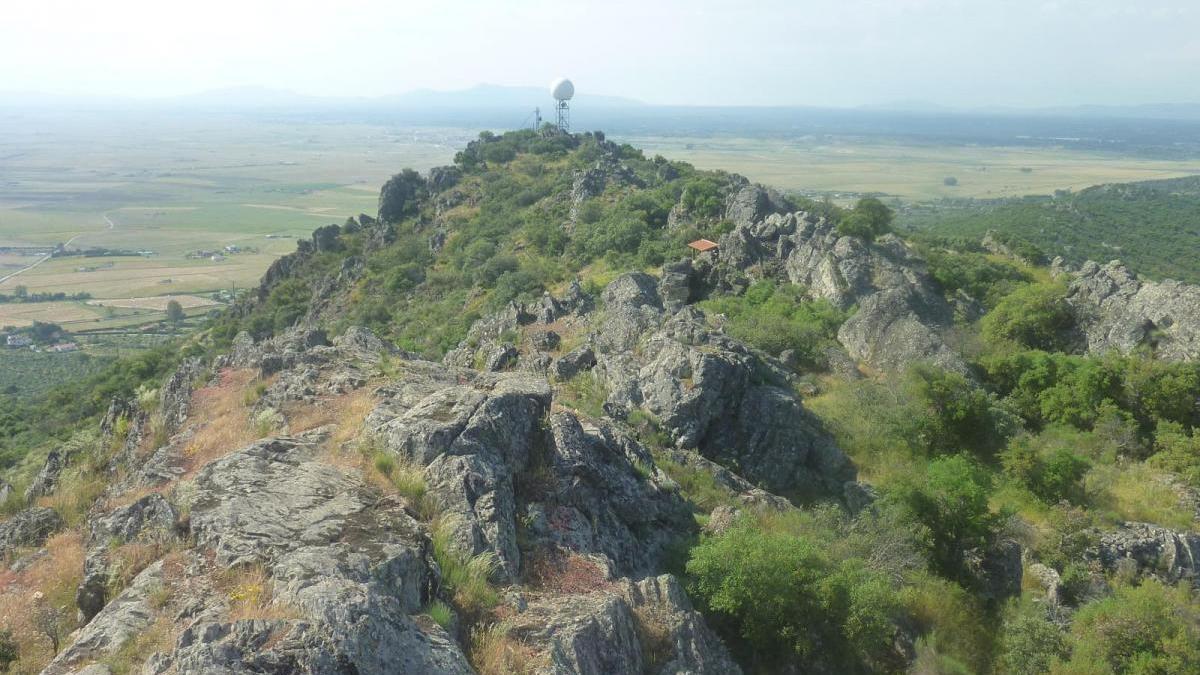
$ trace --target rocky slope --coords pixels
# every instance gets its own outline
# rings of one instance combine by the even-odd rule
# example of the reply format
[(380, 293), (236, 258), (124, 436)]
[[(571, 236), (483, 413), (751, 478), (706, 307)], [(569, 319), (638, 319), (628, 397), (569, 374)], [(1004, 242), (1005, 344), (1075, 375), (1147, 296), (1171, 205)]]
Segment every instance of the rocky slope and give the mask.
[[(401, 174), (383, 192), (413, 196), (417, 203), (395, 205), (411, 232), (366, 215), (320, 229), (270, 268), (256, 292), (229, 313), (239, 331), (219, 354), (187, 359), (156, 390), (114, 399), (96, 428), (53, 448), (19, 497), (22, 509), (0, 522), (0, 554), (10, 563), (0, 587), (7, 612), (25, 615), (21, 636), (46, 648), (36, 656), (51, 675), (71, 673), (736, 673), (751, 663), (761, 672), (836, 672), (834, 641), (766, 664), (732, 640), (728, 618), (689, 598), (680, 560), (701, 536), (717, 537), (750, 516), (799, 523), (816, 542), (821, 528), (838, 533), (823, 548), (868, 544), (846, 569), (893, 591), (907, 575), (926, 575), (930, 532), (911, 517), (902, 528), (872, 486), (857, 481), (856, 468), (814, 410), (818, 386), (784, 354), (766, 354), (726, 332), (728, 317), (701, 309), (703, 299), (741, 294), (758, 279), (791, 284), (849, 314), (824, 353), (831, 379), (841, 382), (931, 363), (958, 374), (974, 392), (982, 386), (955, 345), (955, 310), (912, 247), (892, 234), (870, 242), (839, 234), (835, 224), (739, 177), (721, 176), (718, 201), (692, 198), (711, 187), (697, 181), (670, 195), (663, 231), (724, 227), (716, 254), (661, 261), (650, 274), (627, 261), (601, 285), (583, 277), (541, 294), (487, 306), (484, 284), (514, 277), (473, 277), (504, 254), (491, 240), (462, 243), (465, 213), (491, 224), (484, 186), (508, 177), (447, 167), (423, 177)], [(1195, 287), (1143, 282), (1113, 263), (1069, 272), (1069, 301), (1090, 352), (1131, 351), (1148, 342), (1166, 360), (1195, 358)], [(571, 236), (585, 236), (597, 198), (636, 195), (679, 179), (679, 168), (664, 160), (632, 161), (628, 151), (594, 137), (588, 161), (555, 179), (560, 190), (540, 193), (522, 179), (509, 189)], [(1034, 579), (1057, 620), (1069, 615), (1066, 585), (1057, 569), (1028, 557), (1030, 536), (1014, 525), (947, 545), (960, 568), (941, 582), (992, 612)], [(1148, 523), (1126, 522), (1103, 529), (1090, 525), (1076, 559), (1101, 594), (1107, 574), (1197, 582), (1197, 536)], [(441, 360), (427, 359), (352, 321), (383, 286), (386, 302), (415, 302), (449, 302), (459, 314), (489, 306)], [(867, 672), (921, 668), (918, 638), (932, 634), (926, 614), (896, 611), (867, 627), (882, 635), (868, 659), (836, 653)], [(415, 297), (416, 278), (429, 279), (438, 292)], [(852, 601), (835, 593), (820, 617)], [(470, 289), (452, 287), (455, 273), (471, 277)], [(46, 631), (72, 625), (69, 636)]]
[[(150, 447), (148, 437), (120, 439), (134, 448), (134, 462), (117, 467), (124, 476), (89, 512), (86, 539), (90, 547), (76, 601), (84, 623), (44, 673), (103, 672), (116, 656), (137, 654), (144, 672), (446, 672), (474, 672), (462, 648), (468, 636), (444, 629), (424, 614), (431, 603), (449, 593), (431, 541), (441, 536), (461, 559), (495, 560), (492, 581), (506, 588), (504, 640), (519, 645), (537, 672), (612, 673), (727, 673), (739, 670), (672, 576), (657, 573), (674, 541), (696, 530), (690, 510), (648, 450), (617, 424), (560, 407), (544, 374), (517, 371), (494, 373), (442, 366), (398, 353), (359, 328), (330, 343), (319, 333), (302, 330), (256, 345), (246, 336), (208, 372), (187, 363), (172, 382), (200, 382), (170, 396), (181, 406), (151, 412), (156, 421), (168, 414), (177, 430), (162, 447)], [(364, 438), (382, 454), (419, 471), (428, 492), (400, 494), (358, 464)], [(251, 381), (267, 383), (249, 409), (217, 421), (188, 413), (232, 383)], [(198, 449), (219, 425), (246, 425), (240, 417), (272, 420), (262, 438), (240, 447), (216, 448), (208, 462), (198, 461)], [(64, 523), (36, 507), (3, 524), (11, 545), (34, 546)], [(111, 584), (118, 553), (133, 545), (152, 549), (151, 557), (118, 593)], [(119, 427), (147, 413), (127, 401), (112, 407)], [(336, 413), (312, 418), (312, 407), (336, 407)], [(142, 639), (150, 632), (160, 637), (150, 654)], [(345, 403), (352, 398), (358, 414), (346, 414)]]

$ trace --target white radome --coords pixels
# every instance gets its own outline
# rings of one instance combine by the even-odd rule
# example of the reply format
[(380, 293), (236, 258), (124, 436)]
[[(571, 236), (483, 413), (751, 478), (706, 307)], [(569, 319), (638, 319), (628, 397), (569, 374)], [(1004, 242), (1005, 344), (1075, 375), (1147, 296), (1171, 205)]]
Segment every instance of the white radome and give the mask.
[(552, 82), (550, 88), (553, 98), (559, 101), (563, 101), (570, 100), (573, 96), (575, 91), (573, 83), (569, 79), (562, 77)]

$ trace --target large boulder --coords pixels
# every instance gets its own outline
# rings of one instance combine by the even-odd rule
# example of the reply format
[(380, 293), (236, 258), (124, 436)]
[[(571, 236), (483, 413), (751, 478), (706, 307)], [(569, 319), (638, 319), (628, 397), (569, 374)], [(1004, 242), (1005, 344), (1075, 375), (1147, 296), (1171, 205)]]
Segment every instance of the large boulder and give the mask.
[(41, 545), (52, 534), (64, 527), (64, 520), (53, 509), (40, 507), (31, 507), (16, 513), (0, 524), (0, 558), (19, 548)]
[(948, 369), (967, 373), (965, 361), (946, 343), (945, 334), (953, 323), (954, 313), (929, 276), (922, 261), (895, 235), (886, 235), (872, 243), (839, 234), (834, 223), (800, 212), (788, 214), (772, 214), (758, 221), (741, 224), (720, 239), (716, 286), (736, 290), (741, 276), (784, 278), (805, 288), (810, 297), (824, 299), (843, 309), (858, 308), (840, 329), (838, 338), (852, 358), (882, 370), (900, 370), (916, 362), (933, 362)]
[(1089, 557), (1097, 561), (1105, 570), (1116, 571), (1121, 564), (1132, 564), (1138, 573), (1158, 577), (1170, 583), (1186, 580), (1194, 584), (1200, 583), (1200, 535), (1186, 532), (1176, 532), (1163, 527), (1147, 523), (1126, 522), (1113, 531), (1103, 533), (1097, 546), (1089, 552)]
[(664, 558), (679, 539), (696, 530), (689, 506), (677, 494), (671, 481), (654, 467), (653, 457), (645, 448), (610, 424), (584, 422), (574, 413), (563, 411), (551, 415), (547, 482), (533, 486), (522, 496), (524, 519), (539, 548), (565, 550), (603, 560), (609, 568), (622, 575), (643, 576), (660, 569)]
[(724, 646), (693, 608), (678, 581), (673, 576), (666, 575), (635, 582), (624, 581), (608, 584), (586, 595), (548, 596), (540, 598), (510, 620), (507, 632), (532, 650), (546, 664), (535, 671), (541, 673), (588, 675), (691, 674), (733, 675), (742, 672)]
[(381, 404), (366, 420), (367, 430), (381, 439), (387, 449), (408, 461), (424, 467), (430, 495), (451, 518), (456, 545), (470, 555), (491, 551), (497, 555), (504, 574), (515, 577), (519, 569), (520, 555), (516, 541), (514, 477), (526, 469), (532, 448), (538, 447), (544, 434), (541, 426), (550, 405), (551, 391), (545, 380), (521, 374), (480, 377), (471, 385), (444, 385), (415, 375), (407, 386), (380, 390)]
[[(854, 468), (813, 414), (807, 411), (790, 388), (786, 374), (741, 343), (709, 328), (702, 312), (689, 306), (643, 337), (634, 334), (637, 350), (611, 352), (598, 356), (598, 367), (609, 387), (606, 411), (622, 417), (640, 408), (650, 413), (679, 449), (696, 449), (703, 455), (733, 469), (771, 491), (793, 495), (838, 494), (844, 481), (854, 478)], [(607, 333), (611, 327), (607, 320), (598, 330)]]
[(1171, 281), (1155, 282), (1142, 280), (1116, 260), (1103, 265), (1089, 261), (1070, 277), (1068, 301), (1074, 310), (1078, 327), (1085, 339), (1088, 352), (1098, 354), (1113, 351), (1127, 353), (1144, 345), (1151, 345), (1159, 358), (1170, 360), (1193, 360), (1200, 357), (1200, 286)]

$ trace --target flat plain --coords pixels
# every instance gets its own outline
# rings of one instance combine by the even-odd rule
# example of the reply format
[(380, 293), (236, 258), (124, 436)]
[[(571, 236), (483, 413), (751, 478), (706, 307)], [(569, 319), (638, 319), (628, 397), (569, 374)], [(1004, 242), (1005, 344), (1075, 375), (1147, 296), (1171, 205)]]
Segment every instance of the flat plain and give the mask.
[[(424, 169), (451, 161), (455, 152), (478, 134), (477, 128), (417, 126), (307, 116), (134, 112), (32, 114), (9, 110), (0, 112), (0, 247), (46, 247), (69, 241), (72, 248), (149, 252), (139, 255), (55, 257), (0, 283), (0, 294), (24, 285), (30, 292), (89, 292), (96, 300), (125, 300), (126, 307), (80, 301), (0, 306), (0, 326), (52, 320), (76, 328), (132, 325), (162, 318), (160, 296), (201, 294), (253, 286), (274, 259), (290, 251), (316, 227), (375, 210), (379, 185), (402, 168)], [(908, 201), (1050, 193), (1059, 189), (1200, 173), (1200, 161), (1140, 158), (1078, 149), (959, 144), (827, 136), (725, 137), (719, 130), (708, 136), (612, 135), (654, 154), (741, 173), (754, 180), (787, 190), (847, 200), (860, 193), (880, 193)], [(0, 280), (38, 260), (32, 251), (0, 251)]]

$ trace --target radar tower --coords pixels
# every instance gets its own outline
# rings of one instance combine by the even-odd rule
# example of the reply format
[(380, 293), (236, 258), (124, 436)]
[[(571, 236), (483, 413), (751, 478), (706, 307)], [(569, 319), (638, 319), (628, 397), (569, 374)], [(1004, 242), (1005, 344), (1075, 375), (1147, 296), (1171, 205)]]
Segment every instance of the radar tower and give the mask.
[(574, 85), (569, 79), (562, 77), (552, 83), (550, 89), (553, 97), (556, 101), (556, 126), (561, 133), (570, 133), (570, 111), (569, 102), (574, 94)]

